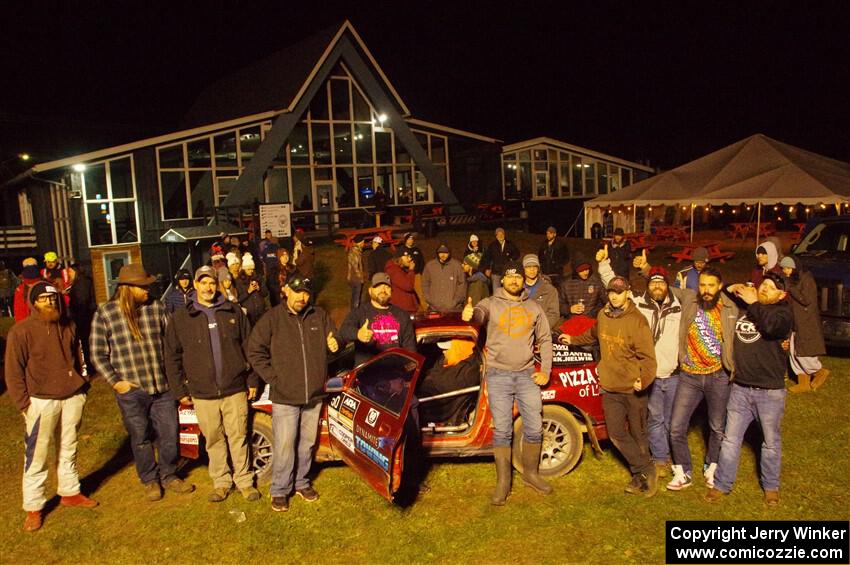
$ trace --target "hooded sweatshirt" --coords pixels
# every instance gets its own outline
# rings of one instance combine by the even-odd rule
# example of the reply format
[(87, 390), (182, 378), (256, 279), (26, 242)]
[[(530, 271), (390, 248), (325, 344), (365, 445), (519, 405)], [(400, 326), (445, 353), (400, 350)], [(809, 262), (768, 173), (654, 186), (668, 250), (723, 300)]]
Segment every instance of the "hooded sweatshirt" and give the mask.
[(461, 310), (466, 297), (467, 286), (466, 277), (460, 262), (450, 256), (444, 264), (437, 258), (430, 260), (425, 266), (422, 276), (422, 285), (424, 297), (430, 308), (442, 313)]
[(88, 380), (82, 375), (81, 354), (80, 345), (73, 322), (62, 323), (43, 321), (34, 308), (32, 315), (27, 319), (12, 326), (8, 334), (5, 355), (5, 379), (10, 397), (19, 410), (26, 410), (30, 403), (30, 397), (46, 399), (64, 399), (75, 395), (87, 386)]
[(646, 319), (637, 309), (632, 301), (628, 300), (624, 308), (616, 311), (608, 303), (598, 315), (596, 324), (582, 334), (571, 339), (571, 344), (582, 345), (591, 344), (598, 341), (600, 345), (601, 360), (598, 366), (599, 382), (601, 388), (607, 392), (630, 393), (634, 391), (633, 385), (639, 378), (641, 382), (641, 390), (646, 390), (655, 378), (657, 373), (655, 350), (649, 325)]
[(735, 347), (734, 352), (736, 369), (733, 382), (746, 386), (768, 389), (783, 389), (788, 359), (788, 353), (781, 348), (781, 343), (790, 334), (793, 323), (793, 314), (790, 306), (785, 299), (775, 304), (765, 305), (757, 302), (748, 306), (737, 321), (735, 328)]
[(781, 269), (778, 265), (780, 258), (779, 250), (775, 242), (767, 239), (758, 246), (763, 247), (767, 253), (768, 259), (767, 264), (763, 267), (757, 266), (752, 270), (751, 281), (757, 289), (759, 287), (764, 278), (764, 274), (771, 271), (781, 274)]
[(534, 367), (533, 349), (535, 344), (539, 345), (541, 360), (541, 371), (548, 375), (551, 371), (552, 359), (552, 348), (549, 324), (543, 311), (535, 301), (529, 299), (527, 292), (523, 290), (519, 301), (515, 300), (502, 288), (498, 288), (493, 295), (480, 301), (474, 308), (473, 321), (487, 326), (486, 361), (488, 367), (510, 371), (523, 371)]

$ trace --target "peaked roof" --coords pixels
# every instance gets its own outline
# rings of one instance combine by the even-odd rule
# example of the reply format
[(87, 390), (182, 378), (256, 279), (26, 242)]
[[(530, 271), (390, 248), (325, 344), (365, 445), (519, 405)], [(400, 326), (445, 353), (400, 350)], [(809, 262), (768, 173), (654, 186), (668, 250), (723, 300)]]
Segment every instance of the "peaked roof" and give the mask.
[(203, 91), (184, 118), (182, 126), (191, 127), (218, 122), (267, 111), (292, 111), (314, 76), (343, 34), (348, 33), (358, 48), (373, 67), (382, 80), (390, 96), (397, 104), (403, 116), (408, 116), (410, 112), (350, 22), (346, 21), (325, 29), (213, 83)]
[(626, 187), (622, 190), (595, 198), (584, 204), (589, 207), (597, 206), (687, 204), (703, 205), (800, 203), (805, 204), (833, 204), (850, 200), (850, 164), (813, 153), (775, 140), (762, 134), (757, 134), (673, 169)]

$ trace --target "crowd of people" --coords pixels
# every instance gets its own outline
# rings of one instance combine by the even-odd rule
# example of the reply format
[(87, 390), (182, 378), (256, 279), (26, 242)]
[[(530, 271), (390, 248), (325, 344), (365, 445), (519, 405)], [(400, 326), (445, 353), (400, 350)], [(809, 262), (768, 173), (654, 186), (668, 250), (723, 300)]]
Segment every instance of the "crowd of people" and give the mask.
[[(249, 501), (259, 500), (249, 455), (248, 406), (265, 382), (270, 388), (274, 443), (270, 496), (273, 511), (287, 511), (293, 495), (311, 503), (320, 497), (308, 477), (316, 442), (329, 354), (353, 342), (356, 364), (394, 346), (416, 351), (412, 315), (424, 311), (452, 313), (486, 326), (485, 376), (493, 422), (497, 485), (490, 503), (503, 506), (511, 491), (511, 460), (521, 460), (523, 481), (541, 494), (553, 489), (537, 472), (543, 438), (541, 388), (549, 382), (553, 341), (571, 345), (600, 344), (599, 381), (609, 437), (628, 463), (632, 476), (624, 491), (651, 497), (658, 490), (658, 477), (671, 477), (665, 488), (676, 492), (692, 485), (694, 475), (687, 436), (695, 408), (705, 400), (710, 431), (702, 470), (710, 502), (719, 500), (733, 488), (744, 431), (756, 419), (762, 431), (761, 482), (767, 505), (778, 505), (786, 371), (798, 376), (793, 393), (821, 388), (829, 373), (818, 360), (824, 353), (813, 278), (771, 240), (760, 244), (750, 282), (727, 285), (704, 251), (697, 248), (692, 265), (672, 278), (663, 266), (651, 266), (645, 252), (634, 258), (621, 230), (591, 258), (571, 251), (551, 226), (536, 252), (523, 255), (501, 227), (485, 249), (476, 233), (470, 236), (460, 261), (444, 243), (428, 261), (417, 246), (415, 233), (405, 234), (394, 253), (379, 237), (355, 240), (346, 259), (351, 308), (339, 329), (315, 300), (313, 244), (297, 231), (290, 245), (282, 245), (267, 231), (258, 246), (224, 234), (210, 249), (210, 263), (192, 271), (178, 270), (171, 290), (162, 301), (150, 299), (152, 278), (138, 262), (121, 267), (114, 296), (97, 308), (88, 274), (78, 265), (63, 267), (54, 252), (46, 253), (42, 270), (33, 257), (24, 261), (21, 281), (9, 280), (16, 323), (8, 334), (4, 372), (11, 399), (24, 415), (27, 452), (23, 474), (24, 527), (28, 532), (42, 527), (49, 448), (57, 436), (59, 504), (91, 508), (98, 503), (81, 492), (76, 466), (77, 437), (91, 377), (98, 374), (112, 387), (131, 445), (137, 474), (146, 499), (157, 502), (165, 493), (188, 494), (196, 489), (178, 476), (178, 404), (193, 404), (209, 455), (210, 502), (223, 502), (235, 488)], [(464, 343), (446, 342), (445, 374), (469, 373), (461, 363), (472, 355)], [(514, 402), (523, 418), (521, 454), (511, 455)]]

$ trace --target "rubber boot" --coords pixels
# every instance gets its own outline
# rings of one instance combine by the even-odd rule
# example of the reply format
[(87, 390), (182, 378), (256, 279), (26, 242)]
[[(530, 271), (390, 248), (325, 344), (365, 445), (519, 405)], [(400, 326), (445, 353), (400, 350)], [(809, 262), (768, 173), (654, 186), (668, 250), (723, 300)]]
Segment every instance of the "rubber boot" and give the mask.
[(511, 490), (511, 478), (512, 472), (511, 449), (510, 445), (509, 446), (494, 447), (494, 451), (497, 479), (497, 486), (491, 497), (491, 504), (498, 506), (504, 505)]
[(538, 473), (540, 455), (542, 447), (542, 443), (529, 443), (523, 440), (522, 445), (522, 462), (523, 474), (522, 472), (523, 481), (538, 492), (545, 495), (551, 494), (553, 490), (552, 486), (543, 480)]
[(829, 369), (821, 368), (814, 374), (814, 378), (811, 383), (811, 387), (814, 391), (818, 389), (823, 385), (830, 373)]
[(797, 384), (792, 386), (787, 389), (793, 393), (798, 393), (809, 392), (812, 390), (812, 386), (810, 384), (810, 376), (807, 374), (800, 374), (796, 376), (798, 377)]

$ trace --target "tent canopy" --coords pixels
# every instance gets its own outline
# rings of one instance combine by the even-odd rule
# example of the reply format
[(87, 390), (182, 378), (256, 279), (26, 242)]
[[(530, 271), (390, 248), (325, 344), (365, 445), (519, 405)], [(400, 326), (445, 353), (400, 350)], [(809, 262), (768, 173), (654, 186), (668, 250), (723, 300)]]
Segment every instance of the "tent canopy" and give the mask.
[(838, 204), (850, 200), (850, 164), (822, 156), (772, 139), (762, 134), (757, 134), (671, 170), (634, 184), (614, 193), (600, 196), (585, 203), (584, 208), (628, 206), (755, 204)]

